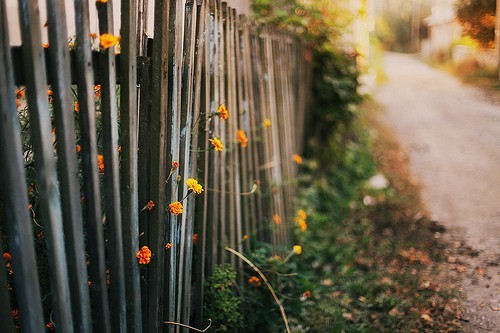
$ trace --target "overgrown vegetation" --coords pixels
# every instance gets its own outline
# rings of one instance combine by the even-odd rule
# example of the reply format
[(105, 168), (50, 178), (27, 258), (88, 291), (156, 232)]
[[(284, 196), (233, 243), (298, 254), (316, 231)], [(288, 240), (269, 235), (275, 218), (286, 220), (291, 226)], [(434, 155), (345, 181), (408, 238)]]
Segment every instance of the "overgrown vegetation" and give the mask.
[(458, 19), (464, 28), (466, 34), (474, 39), (484, 48), (491, 48), (494, 46), (495, 30), (496, 0), (459, 0), (456, 4), (456, 11)]

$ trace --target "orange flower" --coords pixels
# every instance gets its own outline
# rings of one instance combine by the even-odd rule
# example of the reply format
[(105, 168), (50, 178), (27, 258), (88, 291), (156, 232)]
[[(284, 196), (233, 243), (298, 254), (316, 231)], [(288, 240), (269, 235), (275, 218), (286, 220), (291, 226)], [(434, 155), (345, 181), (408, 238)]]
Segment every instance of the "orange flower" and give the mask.
[(14, 319), (18, 319), (19, 315), (19, 313), (18, 309), (14, 309), (11, 311), (11, 315)]
[(307, 299), (311, 297), (311, 293), (308, 289), (306, 292), (304, 292), (303, 296)]
[(271, 126), (271, 122), (270, 119), (266, 118), (267, 119), (264, 119), (263, 125), (265, 128), (269, 128)]
[(307, 217), (307, 215), (305, 211), (301, 209), (301, 210), (298, 211), (298, 215), (301, 219), (305, 220)]
[(179, 165), (179, 162), (175, 161), (172, 161), (171, 171), (172, 169), (172, 171), (178, 169)]
[(194, 244), (196, 245), (198, 241), (198, 235), (199, 234), (195, 233), (193, 235), (193, 244)]
[(76, 145), (76, 150), (78, 153), (81, 152), (81, 146), (80, 145)]
[(21, 105), (21, 102), (19, 98), (16, 98), (16, 105), (18, 109)]
[(51, 330), (51, 331), (55, 329), (54, 326), (55, 325), (51, 322), (47, 322), (49, 323), (46, 323), (45, 327), (47, 330)]
[(90, 37), (93, 39), (95, 39), (99, 36), (95, 33), (90, 33)]
[(139, 264), (149, 264), (150, 262), (152, 253), (148, 246), (144, 246), (137, 252), (136, 256), (139, 260)]
[(99, 98), (101, 94), (101, 86), (102, 85), (98, 84), (94, 86), (94, 94), (96, 98)]
[(229, 117), (229, 113), (227, 109), (224, 104), (221, 104), (218, 109), (216, 113), (218, 115), (219, 115), (222, 120), (227, 120)]
[(209, 140), (217, 151), (222, 151), (224, 146), (223, 145), (222, 143), (218, 138), (214, 137), (213, 139), (209, 139)]
[(203, 192), (203, 188), (202, 185), (199, 184), (198, 181), (192, 178), (188, 178), (190, 179), (187, 179), (186, 183), (190, 191), (192, 191), (196, 194), (200, 194)]
[(300, 219), (298, 225), (301, 231), (304, 232), (307, 228), (307, 222), (306, 224), (305, 220)]
[(111, 34), (105, 34), (107, 33), (100, 35), (100, 45), (102, 49), (108, 49), (111, 47), (115, 46), (118, 42), (119, 41), (118, 37), (115, 36)]
[(17, 98), (24, 98), (25, 96), (25, 90), (23, 89), (16, 89), (15, 93)]
[(107, 0), (96, 0), (96, 3), (103, 3), (103, 4), (107, 3)]
[(245, 132), (242, 130), (238, 130), (237, 133), (238, 140), (242, 148), (244, 148), (246, 147), (248, 142), (248, 138), (246, 136)]
[(122, 147), (120, 144), (117, 149), (119, 153), (120, 152), (122, 151)]
[(273, 220), (276, 225), (277, 225), (281, 224), (281, 219), (279, 215), (278, 214), (274, 214), (273, 216)]
[(99, 173), (102, 174), (104, 173), (104, 160), (103, 155), (99, 154), (98, 154), (97, 158), (99, 170)]
[(168, 250), (172, 247), (172, 244), (171, 243), (167, 243), (165, 246), (165, 249)]
[(248, 283), (251, 285), (256, 286), (260, 286), (261, 284), (260, 278), (256, 276), (252, 276), (248, 279)]
[(298, 164), (301, 164), (302, 162), (302, 157), (300, 155), (296, 154), (294, 154), (293, 157), (293, 161)]
[(3, 252), (3, 257), (7, 262), (11, 261), (11, 257), (10, 253), (6, 252), (4, 254)]
[(80, 110), (79, 102), (77, 101), (75, 101), (74, 104), (74, 110), (75, 112), (79, 112)]
[(151, 211), (154, 207), (155, 205), (154, 201), (150, 200), (150, 202), (149, 200), (146, 206), (147, 210)]
[(183, 208), (182, 204), (178, 201), (169, 204), (170, 213), (175, 214), (173, 215), (178, 215), (183, 213)]
[(49, 47), (49, 43), (44, 43), (42, 44), (43, 48), (47, 49)]
[(294, 245), (293, 248), (293, 252), (298, 255), (300, 255), (302, 253), (302, 249), (300, 245)]

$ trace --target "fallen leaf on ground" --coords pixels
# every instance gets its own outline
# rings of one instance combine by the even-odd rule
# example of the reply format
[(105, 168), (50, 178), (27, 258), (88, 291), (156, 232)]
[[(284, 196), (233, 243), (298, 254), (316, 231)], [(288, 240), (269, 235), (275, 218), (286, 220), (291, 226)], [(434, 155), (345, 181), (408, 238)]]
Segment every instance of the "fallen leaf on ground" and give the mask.
[(421, 318), (428, 322), (433, 322), (433, 320), (429, 315), (424, 313), (424, 314), (421, 315)]

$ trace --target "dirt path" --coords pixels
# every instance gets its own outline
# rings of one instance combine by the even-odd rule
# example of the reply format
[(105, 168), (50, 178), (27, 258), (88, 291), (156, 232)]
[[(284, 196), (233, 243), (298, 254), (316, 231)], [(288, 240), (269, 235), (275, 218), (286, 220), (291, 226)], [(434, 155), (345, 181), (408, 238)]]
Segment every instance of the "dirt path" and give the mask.
[(409, 151), (412, 169), (422, 188), (424, 200), (433, 218), (447, 228), (448, 232), (446, 236), (453, 241), (448, 253), (451, 266), (462, 280), (467, 297), (464, 316), (468, 332), (500, 332), (500, 114), (500, 104), (491, 100), (481, 91), (465, 85), (444, 72), (431, 68), (410, 55), (388, 53), (384, 58), (384, 68), (389, 81), (377, 90), (374, 97), (386, 110), (384, 120), (395, 129), (400, 138)]

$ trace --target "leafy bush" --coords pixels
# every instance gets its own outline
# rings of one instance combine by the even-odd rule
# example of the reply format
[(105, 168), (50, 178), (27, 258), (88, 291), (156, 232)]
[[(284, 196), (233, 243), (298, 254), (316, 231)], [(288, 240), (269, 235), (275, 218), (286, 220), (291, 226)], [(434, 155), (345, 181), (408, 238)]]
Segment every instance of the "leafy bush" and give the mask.
[(240, 312), (240, 306), (241, 302), (235, 292), (236, 274), (230, 266), (216, 266), (213, 275), (207, 281), (205, 288), (204, 308), (206, 317), (212, 319), (212, 332), (238, 332), (242, 325), (243, 318)]

